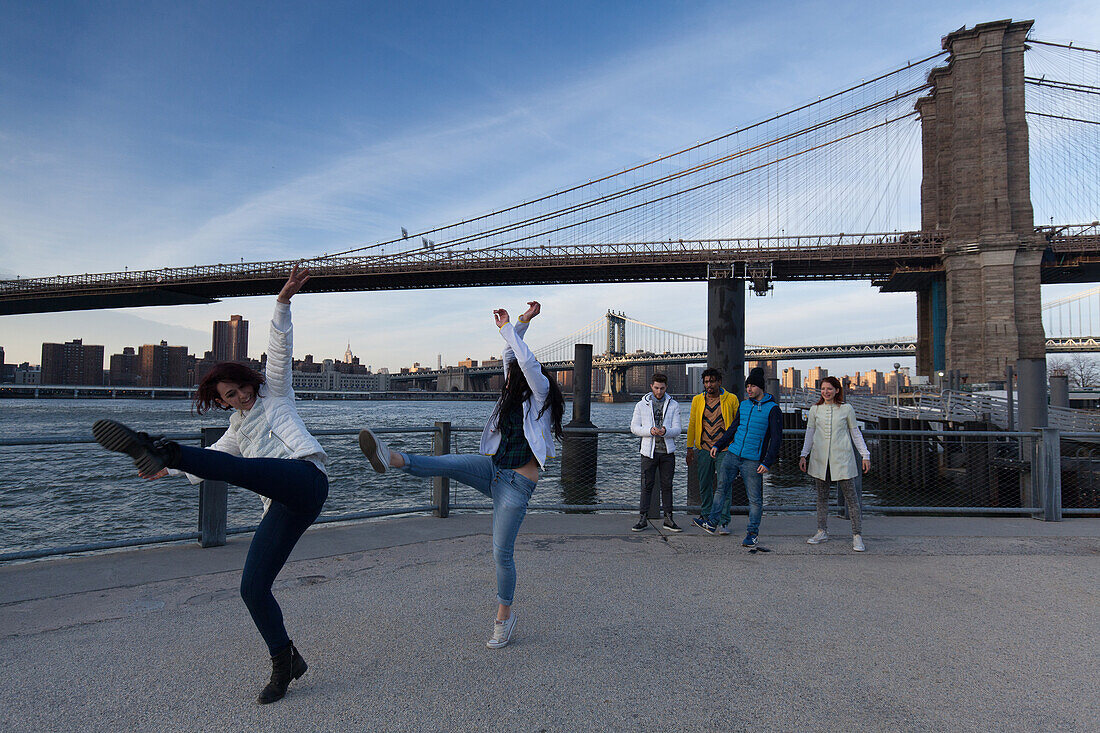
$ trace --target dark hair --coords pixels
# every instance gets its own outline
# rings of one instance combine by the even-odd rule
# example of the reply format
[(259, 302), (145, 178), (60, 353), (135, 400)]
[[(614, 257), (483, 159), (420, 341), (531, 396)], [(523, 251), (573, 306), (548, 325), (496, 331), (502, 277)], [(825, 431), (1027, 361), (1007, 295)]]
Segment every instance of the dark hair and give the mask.
[(722, 381), (723, 377), (721, 370), (714, 368), (706, 368), (702, 373), (701, 378), (704, 380), (709, 377), (713, 378), (718, 381)]
[(662, 373), (657, 372), (652, 375), (651, 379), (651, 383), (662, 383), (667, 385), (667, 376)]
[(203, 414), (213, 407), (224, 410), (232, 409), (222, 403), (217, 384), (221, 382), (228, 382), (251, 387), (258, 392), (259, 386), (263, 384), (265, 380), (264, 376), (247, 366), (234, 362), (222, 362), (216, 364), (202, 379), (196, 390), (193, 403), (195, 411), (199, 414)]
[[(522, 370), (517, 361), (510, 361), (501, 390), (501, 394), (491, 417), (499, 422), (502, 416), (521, 406), (533, 393)], [(563, 435), (561, 422), (564, 411), (564, 398), (557, 380), (540, 364), (541, 373), (547, 378), (549, 385), (549, 396), (536, 417), (541, 418), (548, 408), (551, 412), (552, 423), (551, 430), (553, 436), (561, 439)]]
[[(843, 404), (844, 400), (843, 389), (841, 384), (837, 378), (832, 376), (826, 376), (821, 381), (822, 384), (827, 383), (833, 386), (836, 390), (836, 394), (833, 401), (837, 404)], [(820, 397), (816, 404), (821, 405), (825, 401), (823, 397)]]

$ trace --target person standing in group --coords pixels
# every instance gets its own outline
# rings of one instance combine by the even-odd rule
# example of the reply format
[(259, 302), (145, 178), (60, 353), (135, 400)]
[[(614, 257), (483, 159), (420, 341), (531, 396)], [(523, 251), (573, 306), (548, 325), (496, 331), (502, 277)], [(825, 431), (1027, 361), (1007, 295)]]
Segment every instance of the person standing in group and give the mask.
[[(745, 382), (746, 400), (742, 401), (732, 423), (710, 450), (711, 458), (716, 458), (719, 452), (728, 448), (730, 454), (724, 458), (714, 499), (714, 506), (721, 507), (732, 490), (733, 481), (740, 475), (745, 485), (749, 504), (748, 529), (741, 546), (754, 548), (757, 544), (763, 504), (763, 475), (769, 471), (777, 459), (782, 438), (782, 421), (780, 408), (772, 396), (764, 391), (765, 382), (763, 368), (752, 368)], [(720, 517), (713, 508), (710, 519), (704, 522), (703, 529), (713, 535), (716, 531)]]
[(651, 380), (651, 390), (635, 406), (631, 422), (631, 432), (640, 437), (641, 485), (640, 520), (632, 527), (632, 531), (642, 531), (648, 527), (648, 514), (655, 480), (659, 478), (664, 515), (663, 528), (673, 532), (683, 531), (675, 523), (673, 517), (673, 498), (672, 486), (675, 467), (675, 441), (682, 431), (679, 405), (667, 392), (667, 376), (661, 373), (653, 373)]
[(832, 480), (837, 481), (844, 494), (851, 518), (853, 538), (853, 551), (861, 552), (865, 550), (861, 534), (861, 505), (855, 491), (853, 479), (860, 473), (854, 458), (853, 443), (860, 454), (863, 473), (870, 470), (870, 453), (859, 429), (852, 406), (844, 401), (843, 389), (839, 381), (831, 376), (823, 379), (820, 389), (821, 397), (809, 410), (805, 438), (798, 467), (814, 477), (817, 493), (817, 533), (806, 541), (810, 544), (818, 544), (828, 540), (827, 527), (829, 487)]
[(539, 472), (555, 454), (554, 437), (561, 438), (564, 400), (559, 386), (526, 345), (523, 338), (530, 321), (541, 312), (540, 303), (532, 301), (513, 327), (506, 309), (493, 310), (496, 325), (506, 344), (502, 354), (505, 376), (500, 396), (482, 434), (479, 455), (460, 455), (424, 456), (392, 451), (369, 429), (361, 430), (359, 437), (360, 447), (376, 471), (382, 473), (394, 468), (419, 477), (444, 476), (468, 485), (493, 500), (492, 524), (493, 553), (496, 566), (498, 607), (492, 635), (485, 645), (495, 650), (510, 643), (517, 617), (512, 610), (516, 581), (514, 543), (539, 477)]
[(93, 436), (105, 449), (130, 454), (143, 477), (153, 479), (185, 473), (194, 484), (204, 479), (225, 481), (257, 493), (263, 498), (264, 514), (250, 544), (241, 579), (240, 593), (270, 652), (272, 667), (270, 680), (260, 693), (257, 701), (263, 705), (283, 698), (291, 681), (303, 676), (308, 666), (288, 636), (280, 608), (270, 589), (300, 537), (319, 515), (328, 494), (327, 455), (315, 438), (308, 432), (297, 413), (292, 386), (293, 337), (289, 301), (309, 279), (309, 271), (296, 265), (279, 293), (269, 333), (266, 373), (262, 375), (244, 365), (232, 362), (218, 363), (202, 379), (195, 393), (196, 410), (200, 415), (213, 407), (233, 411), (226, 432), (212, 447), (202, 449), (154, 438), (110, 420), (98, 420), (93, 427)]
[[(712, 458), (709, 450), (732, 422), (738, 408), (738, 398), (722, 388), (722, 372), (715, 368), (707, 368), (702, 372), (703, 392), (693, 397), (690, 409), (687, 437), (686, 463), (690, 470), (696, 469), (701, 503), (700, 514), (692, 522), (701, 529), (711, 515), (716, 477), (727, 453), (723, 452)], [(729, 534), (728, 525), (730, 518), (730, 494), (726, 493), (726, 501), (717, 511), (717, 533)]]

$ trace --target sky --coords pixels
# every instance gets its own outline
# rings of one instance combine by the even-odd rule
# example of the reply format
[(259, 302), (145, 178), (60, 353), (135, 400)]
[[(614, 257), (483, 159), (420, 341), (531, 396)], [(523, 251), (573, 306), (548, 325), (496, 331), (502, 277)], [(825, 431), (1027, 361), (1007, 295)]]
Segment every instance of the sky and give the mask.
[[(348, 249), (490, 211), (607, 174), (763, 118), (938, 51), (941, 36), (964, 25), (1006, 18), (1035, 20), (1034, 37), (1100, 46), (1100, 13), (1093, 2), (862, 3), (858, 2), (400, 2), (44, 2), (8, 0), (0, 4), (0, 279), (302, 257)], [(580, 329), (611, 308), (670, 330), (705, 336), (705, 283), (488, 288), (300, 295), (294, 299), (296, 357), (340, 358), (348, 343), (361, 362), (377, 368), (484, 358), (501, 350), (490, 312), (497, 306), (520, 312), (528, 299), (543, 302), (543, 315), (527, 337), (535, 348)], [(140, 308), (0, 317), (0, 342), (8, 362), (40, 362), (42, 341), (104, 344), (108, 355), (143, 343), (185, 344), (199, 356), (210, 347), (211, 322), (239, 313), (250, 321), (250, 355), (263, 351), (273, 297), (229, 299), (212, 305)], [(780, 283), (767, 298), (747, 298), (747, 342), (770, 344), (838, 343), (912, 335), (916, 330), (913, 294), (881, 294), (867, 282)], [(893, 358), (825, 362), (832, 372), (890, 366)], [(1044, 286), (1044, 301), (1074, 294), (1087, 286)]]

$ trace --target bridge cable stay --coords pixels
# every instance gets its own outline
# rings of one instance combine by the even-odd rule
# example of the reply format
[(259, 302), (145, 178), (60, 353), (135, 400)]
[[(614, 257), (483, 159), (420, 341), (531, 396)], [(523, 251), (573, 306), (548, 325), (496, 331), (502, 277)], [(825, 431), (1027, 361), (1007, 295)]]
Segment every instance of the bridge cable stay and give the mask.
[(1042, 306), (1042, 316), (1046, 337), (1079, 338), (1097, 335), (1094, 325), (1100, 327), (1100, 285), (1075, 295), (1053, 301)]
[(398, 238), (333, 253), (328, 256), (339, 257), (389, 245), (400, 244), (407, 239), (415, 239), (466, 226), (555, 199), (559, 199), (584, 190), (594, 188), (620, 177), (628, 176), (646, 168), (659, 165), (715, 145), (729, 139), (775, 123), (790, 117), (797, 117), (816, 107), (825, 106), (836, 100), (856, 94), (869, 87), (877, 87), (897, 76), (902, 76), (907, 79), (923, 79), (934, 61), (941, 59), (947, 52), (941, 51), (835, 92), (794, 108), (705, 141), (699, 142), (640, 164), (540, 197), (453, 223), (424, 230)]
[(1092, 222), (1094, 228), (1100, 218), (1100, 49), (1029, 39), (1025, 58), (1025, 112), (1028, 122), (1031, 191), (1035, 222), (1041, 225), (1049, 222)]
[[(687, 238), (688, 234), (734, 237), (746, 232), (778, 234), (782, 231), (813, 231), (817, 228), (786, 225), (778, 203), (790, 193), (790, 181), (798, 179), (801, 189), (816, 180), (819, 195), (821, 176), (799, 176), (797, 171), (781, 171), (785, 163), (878, 129), (885, 124), (913, 120), (912, 100), (927, 88), (926, 74), (940, 53), (779, 115), (602, 178), (459, 223), (424, 231), (440, 238), (437, 248), (452, 249), (469, 244), (471, 253), (526, 242), (538, 248), (549, 237), (599, 221), (603, 228), (568, 233), (575, 243), (590, 244), (637, 239), (636, 232), (652, 230), (652, 222), (676, 218), (675, 225), (662, 227), (676, 235), (666, 239)], [(751, 179), (744, 184), (746, 191), (733, 198), (742, 201), (744, 212), (732, 211), (726, 222), (710, 222), (708, 232), (689, 232), (680, 220), (717, 200), (729, 198), (722, 184), (742, 175)], [(863, 161), (858, 179), (865, 180), (871, 157), (894, 163), (896, 155), (854, 156)], [(633, 177), (612, 191), (602, 191), (601, 184)], [(696, 193), (685, 207), (669, 204), (669, 200)], [(840, 227), (848, 231), (867, 231), (875, 227), (857, 225)], [(829, 162), (828, 169), (849, 156), (837, 154)], [(357, 247), (331, 256), (344, 256), (365, 250)], [(579, 212), (602, 208), (594, 215), (576, 217)], [(466, 226), (495, 218), (481, 229)], [(388, 258), (416, 252), (411, 250), (387, 254)], [(814, 201), (807, 191), (801, 191), (806, 203)], [(625, 223), (615, 217), (633, 212)], [(658, 175), (641, 175), (656, 167)], [(730, 231), (731, 223), (746, 231)], [(625, 204), (609, 210), (610, 202)], [(501, 218), (508, 213), (516, 215), (507, 221)], [(502, 238), (508, 233), (516, 234), (507, 241)], [(819, 231), (836, 231), (831, 225)], [(731, 169), (730, 164), (739, 161), (741, 165)], [(745, 137), (751, 130), (757, 137)]]

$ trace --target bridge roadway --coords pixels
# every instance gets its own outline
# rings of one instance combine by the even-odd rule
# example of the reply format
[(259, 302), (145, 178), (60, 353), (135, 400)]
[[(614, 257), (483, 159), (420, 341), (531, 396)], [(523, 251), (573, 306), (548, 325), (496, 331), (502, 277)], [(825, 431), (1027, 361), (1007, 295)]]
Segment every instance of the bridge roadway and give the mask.
[(420, 517), (310, 528), (274, 587), (292, 635), (311, 667), (280, 703), (260, 707), (252, 701), (271, 666), (236, 589), (250, 537), (233, 537), (225, 547), (206, 549), (181, 544), (0, 567), (0, 651), (6, 663), (0, 687), (0, 726), (6, 733), (89, 730), (561, 731), (868, 730), (913, 731), (1027, 730), (1092, 731), (1100, 730), (1099, 666), (1095, 590), (1100, 584), (1100, 518), (1048, 523), (1020, 518), (867, 517), (865, 554), (852, 554), (847, 526), (832, 518), (833, 540), (817, 547), (805, 544), (815, 525), (812, 516), (764, 516), (762, 542), (773, 552), (750, 554), (732, 537), (711, 537), (692, 528), (663, 542), (654, 530), (634, 535), (626, 514), (575, 515), (529, 514), (517, 541), (517, 630), (509, 649), (486, 650), (494, 594), (489, 516)]
[[(703, 281), (732, 275), (743, 277), (750, 263), (764, 263), (772, 280), (870, 279), (886, 289), (910, 290), (942, 270), (943, 233), (908, 232), (615, 243), (607, 244), (527, 246), (507, 249), (412, 249), (391, 254), (354, 257), (326, 257), (304, 261), (314, 275), (305, 290), (312, 292), (365, 291), (483, 286), (662, 281)], [(210, 303), (224, 297), (269, 295), (278, 292), (293, 261), (274, 261), (34, 278), (0, 281), (0, 315), (125, 307)], [(1043, 282), (1086, 282), (1100, 279), (1100, 238), (1093, 224), (1038, 228), (1047, 239), (1049, 254), (1043, 267)]]

